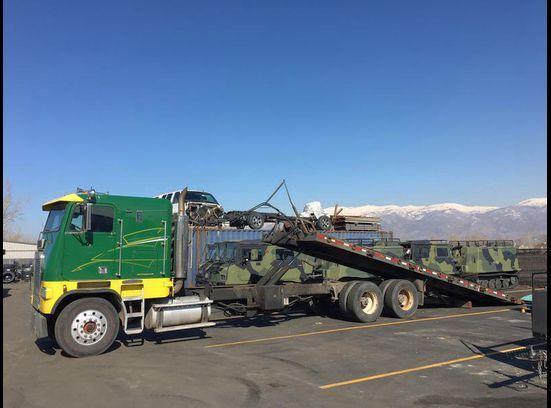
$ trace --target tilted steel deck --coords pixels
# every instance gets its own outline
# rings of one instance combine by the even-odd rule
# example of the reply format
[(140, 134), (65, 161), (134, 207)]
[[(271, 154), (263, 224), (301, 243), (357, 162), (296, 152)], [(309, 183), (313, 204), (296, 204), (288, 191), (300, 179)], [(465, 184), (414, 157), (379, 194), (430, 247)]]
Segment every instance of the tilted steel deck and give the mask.
[(501, 291), (483, 287), (476, 283), (459, 277), (446, 274), (439, 271), (430, 269), (407, 260), (386, 255), (362, 246), (333, 238), (321, 233), (304, 234), (300, 233), (290, 234), (286, 232), (277, 232), (273, 231), (264, 238), (265, 242), (290, 249), (301, 253), (360, 270), (387, 279), (419, 279), (425, 282), (427, 289), (457, 299), (469, 300), (481, 303), (507, 303), (522, 304), (519, 299), (512, 297)]

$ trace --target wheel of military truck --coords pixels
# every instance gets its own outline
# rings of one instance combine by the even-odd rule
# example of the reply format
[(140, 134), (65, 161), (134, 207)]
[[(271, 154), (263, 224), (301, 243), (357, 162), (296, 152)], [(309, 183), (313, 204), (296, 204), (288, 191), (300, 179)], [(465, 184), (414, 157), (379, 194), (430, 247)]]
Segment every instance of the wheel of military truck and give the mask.
[(413, 283), (407, 280), (396, 280), (390, 284), (385, 293), (384, 298), (384, 303), (385, 309), (393, 316), (399, 318), (408, 318), (414, 315), (418, 307), (419, 299), (418, 292)]
[(353, 286), (347, 297), (347, 310), (349, 317), (353, 320), (366, 323), (376, 321), (381, 314), (383, 307), (383, 299), (381, 291), (377, 285), (372, 282), (365, 281)]
[(15, 281), (16, 277), (15, 273), (11, 271), (4, 271), (3, 274), (3, 284), (7, 284), (11, 283)]
[(332, 226), (331, 218), (325, 215), (323, 215), (316, 219), (316, 226), (318, 229), (323, 231), (330, 230)]
[(251, 212), (251, 213), (247, 215), (246, 219), (247, 221), (247, 225), (252, 229), (257, 230), (261, 228), (264, 224), (264, 217), (262, 214), (255, 212)]
[(350, 318), (347, 308), (347, 301), (348, 295), (350, 291), (355, 285), (360, 283), (360, 281), (350, 281), (345, 284), (339, 294), (338, 300), (339, 306), (339, 310), (343, 318), (348, 319)]
[(55, 334), (55, 339), (62, 350), (71, 356), (76, 357), (84, 357), (98, 355), (104, 352), (112, 345), (116, 338), (119, 330), (120, 322), (116, 311), (112, 304), (102, 298), (82, 298), (71, 303), (63, 309), (56, 321), (54, 330)]
[(517, 276), (512, 276), (510, 279), (510, 286), (511, 288), (517, 286), (519, 283), (519, 277)]

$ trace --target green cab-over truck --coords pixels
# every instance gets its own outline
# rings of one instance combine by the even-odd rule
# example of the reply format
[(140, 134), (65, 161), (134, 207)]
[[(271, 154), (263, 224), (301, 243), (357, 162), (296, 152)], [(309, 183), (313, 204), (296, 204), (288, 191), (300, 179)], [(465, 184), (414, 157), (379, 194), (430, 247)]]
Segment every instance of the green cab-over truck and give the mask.
[(107, 350), (114, 342), (121, 328), (128, 334), (139, 334), (146, 330), (161, 332), (213, 326), (209, 319), (212, 305), (249, 317), (258, 312), (273, 312), (288, 308), (299, 302), (323, 301), (337, 308), (346, 319), (362, 322), (377, 320), (384, 308), (391, 315), (401, 318), (411, 317), (427, 296), (437, 293), (441, 296), (483, 303), (508, 303), (516, 301), (502, 292), (432, 270), (403, 259), (332, 238), (308, 228), (304, 222), (285, 223), (278, 225), (263, 238), (266, 243), (355, 269), (359, 274), (346, 280), (333, 279), (329, 276), (310, 282), (283, 282), (282, 278), (293, 265), (295, 258), (289, 257), (273, 264), (254, 284), (216, 286), (206, 282), (203, 287), (183, 288), (187, 273), (189, 242), (189, 221), (184, 211), (185, 203), (182, 197), (178, 204), (178, 213), (173, 215), (171, 203), (164, 199), (121, 196), (81, 191), (46, 202), (42, 208), (49, 213), (39, 240), (31, 284), (31, 301), (33, 308), (33, 325), (36, 337), (52, 337), (67, 354), (77, 357), (97, 355)]

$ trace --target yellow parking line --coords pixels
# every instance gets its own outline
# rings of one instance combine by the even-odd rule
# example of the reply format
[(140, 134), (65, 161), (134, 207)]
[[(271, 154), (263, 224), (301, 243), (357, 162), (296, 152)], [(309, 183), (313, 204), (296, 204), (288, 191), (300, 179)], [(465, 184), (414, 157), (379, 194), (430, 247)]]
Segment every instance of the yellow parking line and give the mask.
[[(413, 368), (384, 373), (336, 383), (320, 386), (321, 389), (327, 389), (349, 385), (373, 380), (413, 372), (449, 365), (462, 362), (470, 361), (487, 357), (494, 355), (507, 353), (527, 349), (526, 345), (484, 354), (478, 354), (471, 356), (460, 358)], [(547, 343), (540, 343), (533, 346), (538, 346)]]
[(367, 325), (356, 326), (310, 332), (295, 334), (278, 336), (248, 340), (239, 341), (210, 345), (204, 347), (206, 348), (212, 348), (223, 347), (247, 344), (276, 340), (295, 338), (316, 335), (317, 335), (356, 330), (364, 330), (378, 327), (399, 325), (438, 320), (473, 316), (503, 312), (513, 310), (513, 309), (508, 308), (506, 309), (501, 309), (470, 313), (466, 313), (451, 315), (431, 317), (408, 320), (403, 320)]

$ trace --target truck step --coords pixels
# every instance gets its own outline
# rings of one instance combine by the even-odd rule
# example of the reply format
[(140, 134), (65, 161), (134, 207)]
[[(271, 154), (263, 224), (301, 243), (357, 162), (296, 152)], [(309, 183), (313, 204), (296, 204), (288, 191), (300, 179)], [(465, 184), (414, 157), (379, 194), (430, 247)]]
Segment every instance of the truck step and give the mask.
[(139, 296), (137, 297), (124, 297), (122, 298), (123, 302), (130, 301), (141, 301), (143, 298)]
[(142, 333), (144, 329), (138, 328), (135, 329), (125, 329), (125, 334), (129, 335), (138, 334)]
[(129, 335), (134, 334), (138, 334), (144, 331), (145, 309), (145, 301), (143, 295), (137, 297), (129, 297), (123, 298), (124, 316), (124, 320), (123, 324), (124, 332)]

